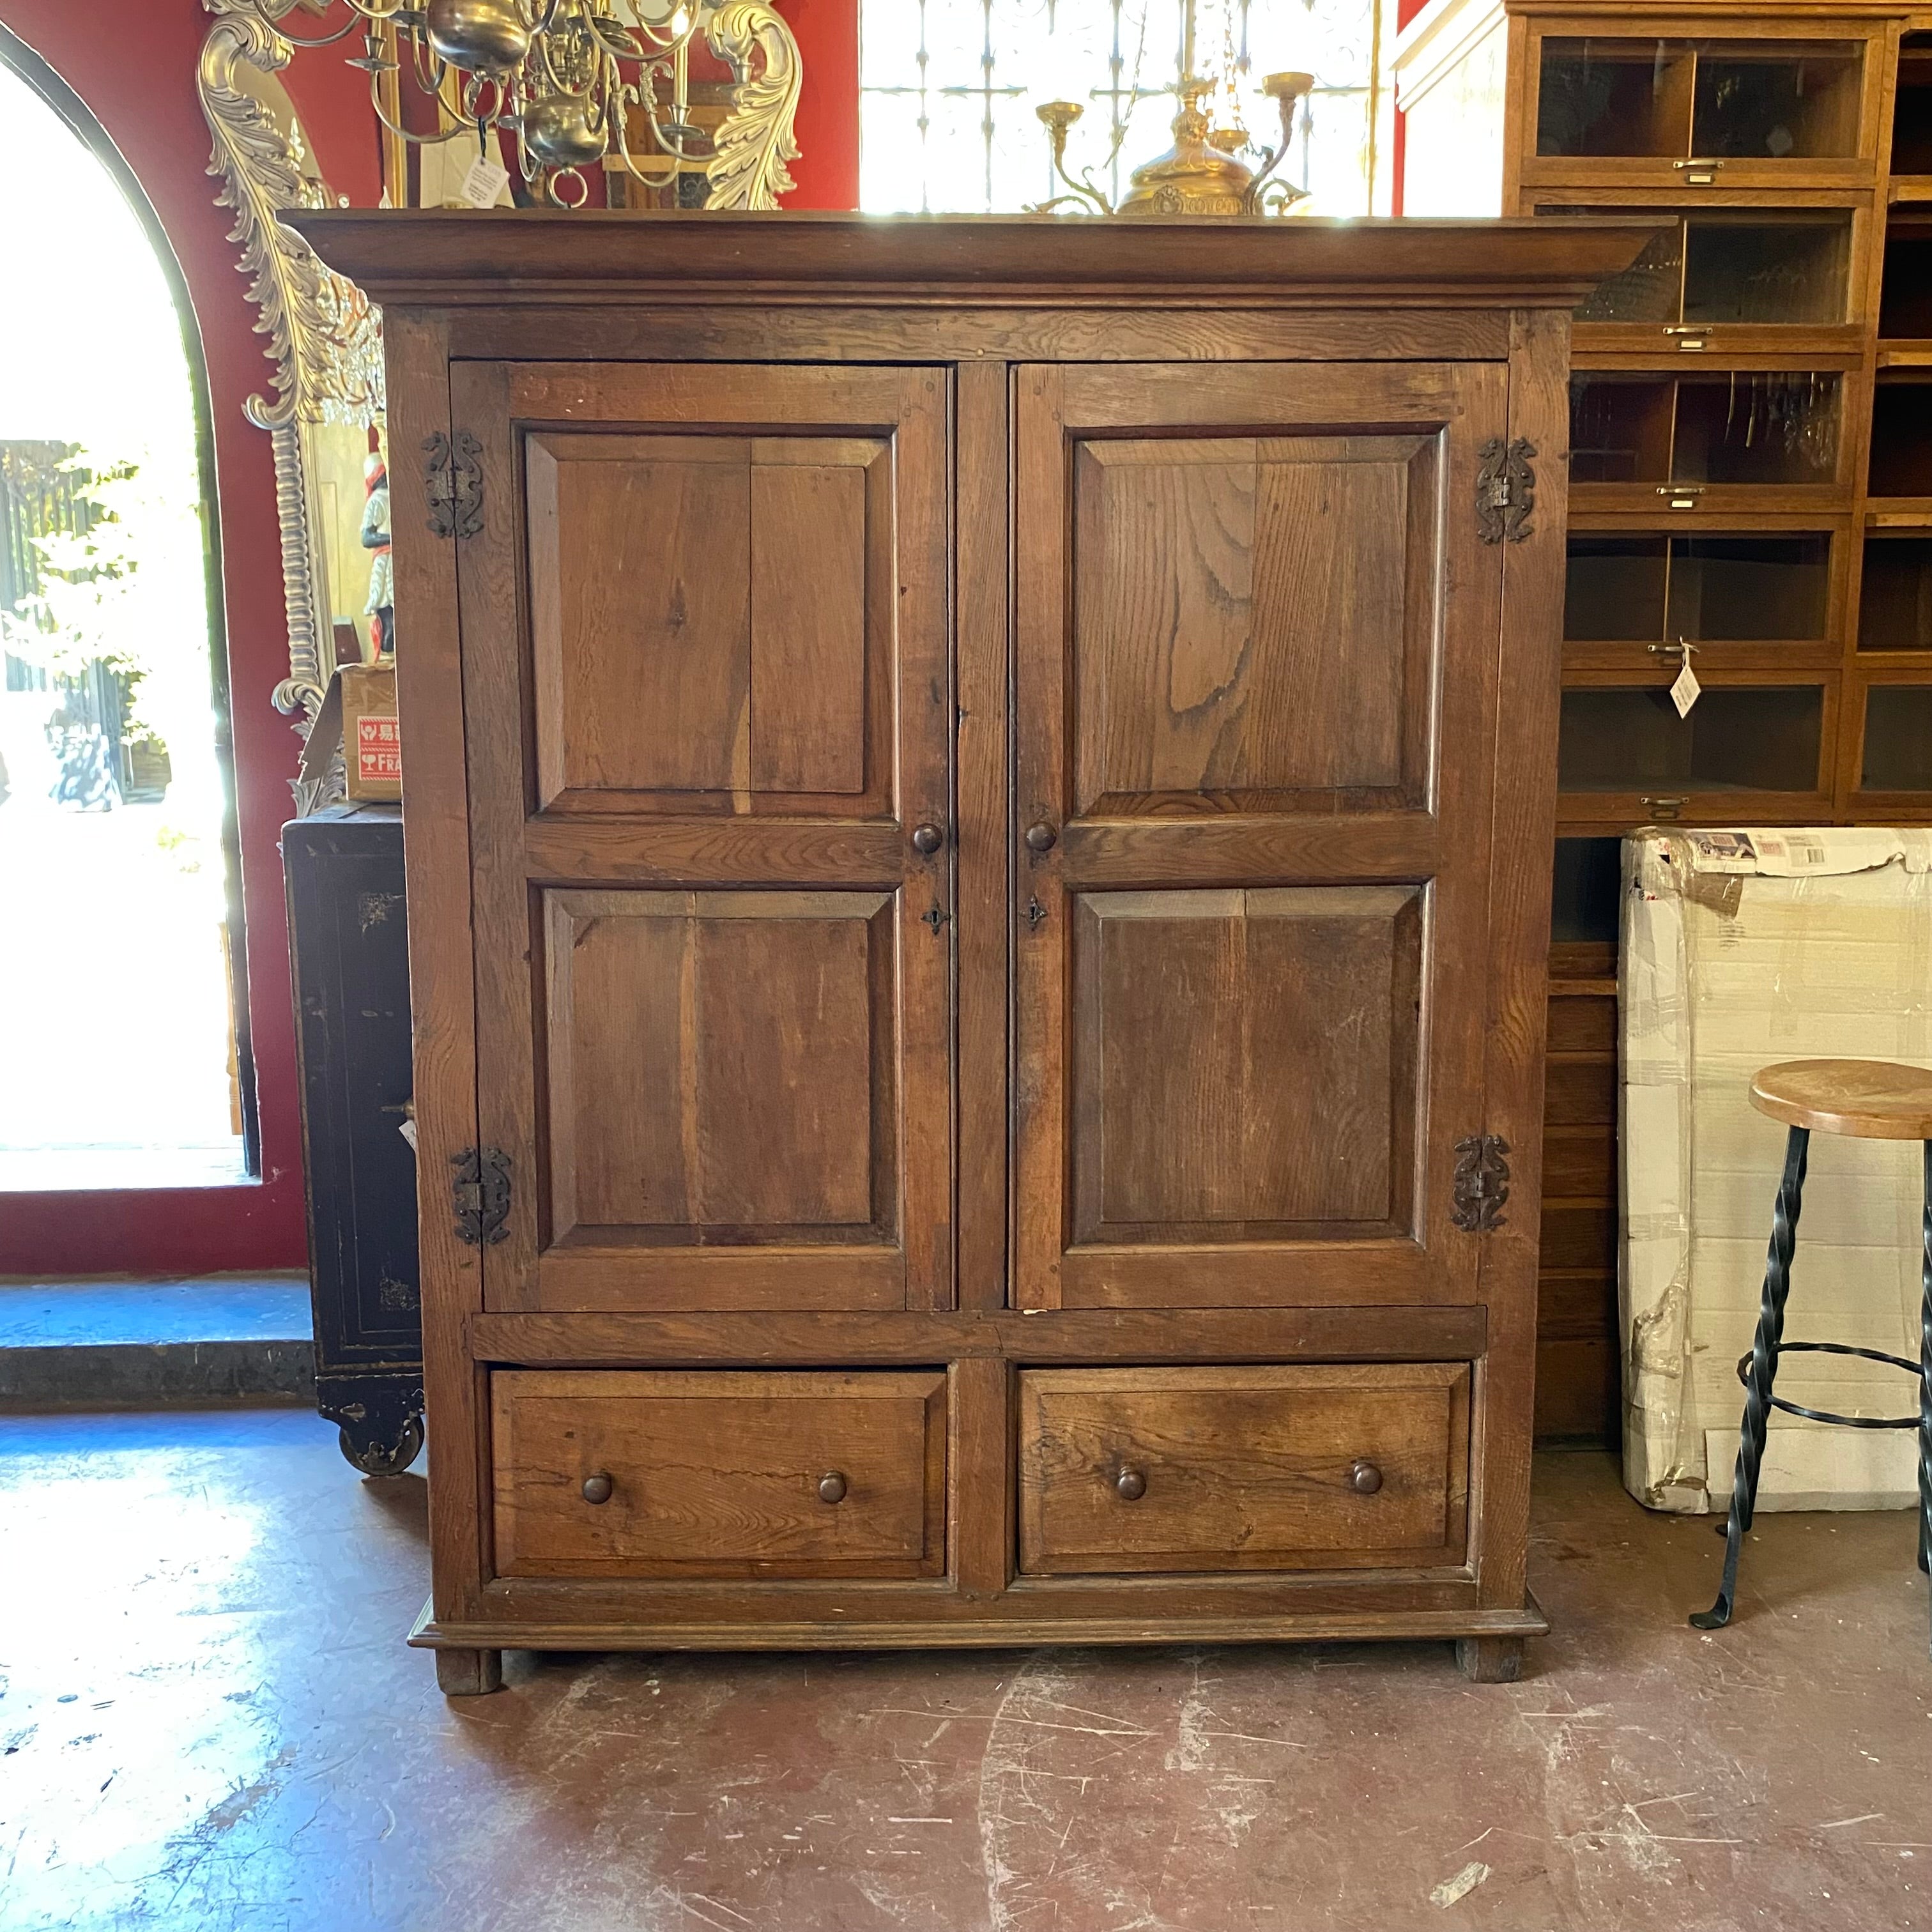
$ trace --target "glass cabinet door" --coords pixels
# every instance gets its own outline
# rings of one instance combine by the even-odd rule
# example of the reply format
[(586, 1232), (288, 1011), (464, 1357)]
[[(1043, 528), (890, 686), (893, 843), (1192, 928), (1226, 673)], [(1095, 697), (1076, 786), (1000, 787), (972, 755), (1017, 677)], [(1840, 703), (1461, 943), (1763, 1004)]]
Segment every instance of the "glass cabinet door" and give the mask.
[(1826, 688), (1821, 683), (1707, 683), (1688, 716), (1680, 716), (1665, 685), (1574, 687), (1562, 694), (1559, 744), (1559, 817), (1568, 820), (1688, 817), (1734, 809), (1739, 794), (1766, 795), (1773, 812), (1787, 812), (1821, 794), (1820, 755), (1825, 733)]
[(1579, 324), (1648, 325), (1667, 331), (1684, 348), (1702, 347), (1701, 332), (1736, 326), (1842, 328), (1850, 319), (1855, 211), (1848, 208), (1798, 208), (1730, 206), (1698, 208), (1540, 203), (1538, 215), (1616, 216), (1658, 221), (1664, 229), (1627, 270), (1604, 281), (1575, 311)]
[(1832, 538), (1827, 532), (1720, 532), (1676, 535), (1572, 531), (1568, 536), (1564, 638), (1571, 644), (1647, 643), (1821, 643), (1831, 635)]
[[(1870, 171), (1865, 127), (1866, 44), (1862, 39), (1817, 40), (1768, 36), (1732, 40), (1632, 35), (1536, 36), (1537, 90), (1534, 178), (1582, 178), (1622, 172), (1633, 178), (1667, 176), (1691, 185), (1788, 179), (1801, 173), (1827, 180), (1850, 178), (1860, 163)], [(1622, 169), (1564, 164), (1638, 164)]]
[(1858, 644), (1860, 652), (1932, 651), (1932, 532), (1892, 534), (1868, 531), (1863, 546)]
[(1739, 507), (1748, 505), (1753, 490), (1803, 489), (1828, 493), (1840, 487), (1840, 376), (1838, 372), (1732, 371), (1679, 376), (1674, 373), (1577, 371), (1571, 380), (1570, 482), (1586, 502), (1594, 500), (1597, 486), (1640, 487), (1634, 500), (1663, 497), (1672, 508), (1694, 508), (1711, 493), (1740, 492)]
[(1861, 793), (1926, 794), (1917, 803), (1919, 810), (1932, 809), (1932, 682), (1910, 683), (1873, 683), (1866, 686), (1858, 784)]

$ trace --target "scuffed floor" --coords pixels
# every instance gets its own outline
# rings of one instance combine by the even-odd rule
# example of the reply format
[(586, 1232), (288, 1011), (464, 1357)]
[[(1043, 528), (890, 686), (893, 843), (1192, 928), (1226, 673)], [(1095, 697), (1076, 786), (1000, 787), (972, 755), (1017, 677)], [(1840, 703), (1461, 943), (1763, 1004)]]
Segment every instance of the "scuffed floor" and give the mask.
[(1817, 1932), (1932, 1928), (1932, 1664), (1910, 1517), (1769, 1517), (1748, 1548), (1741, 1623), (1708, 1638), (1683, 1622), (1712, 1595), (1722, 1545), (1706, 1525), (1650, 1518), (1624, 1497), (1606, 1456), (1551, 1456), (1540, 1463), (1534, 1581), (1555, 1626), (1516, 1686), (1467, 1685), (1443, 1646), (619, 1659), (512, 1656), (504, 1694), (446, 1705), (426, 1658), (400, 1642), (426, 1587), (422, 1481), (362, 1482), (310, 1414), (269, 1412), (0, 1419), (0, 1927), (411, 1932), (1713, 1932), (1794, 1924)]

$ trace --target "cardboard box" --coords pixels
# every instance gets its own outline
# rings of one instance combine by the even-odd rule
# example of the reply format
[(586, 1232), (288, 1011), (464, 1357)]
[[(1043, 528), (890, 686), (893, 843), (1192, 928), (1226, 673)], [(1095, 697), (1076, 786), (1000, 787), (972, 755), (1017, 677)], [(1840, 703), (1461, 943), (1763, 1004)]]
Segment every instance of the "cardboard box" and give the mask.
[(339, 752), (343, 760), (344, 791), (350, 800), (396, 802), (401, 797), (400, 744), (397, 710), (395, 668), (392, 658), (372, 663), (340, 665), (332, 678), (305, 745), (297, 784), (320, 796), (325, 790), (328, 767)]
[(344, 666), (337, 674), (341, 687), (346, 789), (350, 800), (399, 801), (401, 796), (401, 761), (394, 662)]
[[(1638, 835), (1624, 842), (1622, 991), (1620, 1298), (1623, 1347), (1625, 1486), (1651, 1508), (1696, 1514), (1727, 1508), (1744, 1395), (1736, 1365), (1752, 1344), (1786, 1129), (1751, 1107), (1748, 1085), (1758, 1069), (1787, 1059), (1842, 1056), (1932, 1065), (1932, 832), (1876, 827)], [(1922, 1172), (1919, 1144), (1855, 1139), (1814, 1133), (1792, 1270), (1786, 1339), (1850, 1342), (1915, 1360), (1918, 1353)], [(1758, 1496), (1761, 1509), (1902, 1508), (1916, 1500), (1916, 1438), (1910, 1431), (1847, 1431), (1773, 1412)], [(1917, 1409), (1916, 1380), (1896, 1370), (1857, 1358), (1798, 1353), (1780, 1361), (1777, 1392), (1806, 1406), (1857, 1416), (1902, 1416)]]

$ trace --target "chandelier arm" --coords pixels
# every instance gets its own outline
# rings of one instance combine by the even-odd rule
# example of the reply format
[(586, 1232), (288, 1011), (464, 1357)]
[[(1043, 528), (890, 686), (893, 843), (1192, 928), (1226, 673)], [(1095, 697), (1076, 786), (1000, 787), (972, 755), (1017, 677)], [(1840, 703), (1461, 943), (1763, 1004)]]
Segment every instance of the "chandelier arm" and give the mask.
[(610, 118), (617, 158), (625, 172), (644, 185), (656, 190), (669, 187), (676, 179), (676, 166), (674, 160), (670, 162), (664, 174), (657, 176), (647, 173), (638, 166), (628, 147), (627, 117), (622, 110), (626, 99), (639, 104), (639, 89), (620, 80), (615, 86), (619, 103)]
[(317, 49), (336, 44), (368, 23), (387, 21), (398, 8), (383, 10), (362, 6), (358, 0), (345, 0), (350, 8), (350, 16), (340, 28), (320, 38), (310, 39), (291, 34), (277, 17), (268, 14), (262, 0), (249, 0), (249, 4), (265, 26), (296, 50)]
[(1052, 159), (1054, 173), (1071, 193), (1055, 196), (1048, 202), (1037, 205), (1035, 212), (1046, 212), (1071, 200), (1090, 206), (1104, 215), (1114, 212), (1110, 200), (1092, 182), (1090, 166), (1082, 169), (1081, 178), (1076, 180), (1065, 166), (1066, 130), (1056, 128), (1052, 142)]
[(472, 130), (470, 125), (460, 124), (442, 133), (427, 135), (416, 133), (392, 120), (385, 111), (378, 97), (375, 79), (371, 76), (371, 102), (379, 122), (386, 130), (406, 142), (416, 146), (438, 145), (472, 133)]

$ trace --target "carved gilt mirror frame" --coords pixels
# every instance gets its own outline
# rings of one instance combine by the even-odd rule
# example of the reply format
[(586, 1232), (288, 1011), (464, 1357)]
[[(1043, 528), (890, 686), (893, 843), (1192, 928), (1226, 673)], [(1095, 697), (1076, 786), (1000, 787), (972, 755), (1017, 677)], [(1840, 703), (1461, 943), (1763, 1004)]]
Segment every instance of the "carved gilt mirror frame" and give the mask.
[[(232, 235), (272, 368), (271, 394), (251, 394), (244, 411), (272, 439), (288, 637), (288, 671), (272, 695), (305, 740), (338, 662), (337, 623), (361, 608), (345, 550), (346, 532), (362, 520), (362, 461), (370, 429), (382, 424), (384, 388), (380, 314), (358, 288), (323, 266), (303, 240), (277, 221), (282, 209), (327, 206), (328, 199), (279, 75), (296, 51), (246, 0), (202, 0), (213, 20), (200, 53), (197, 88), (214, 143), (208, 172), (221, 182), (216, 202), (236, 213)], [(296, 784), (296, 812), (304, 815), (341, 796), (339, 759), (323, 780)]]

